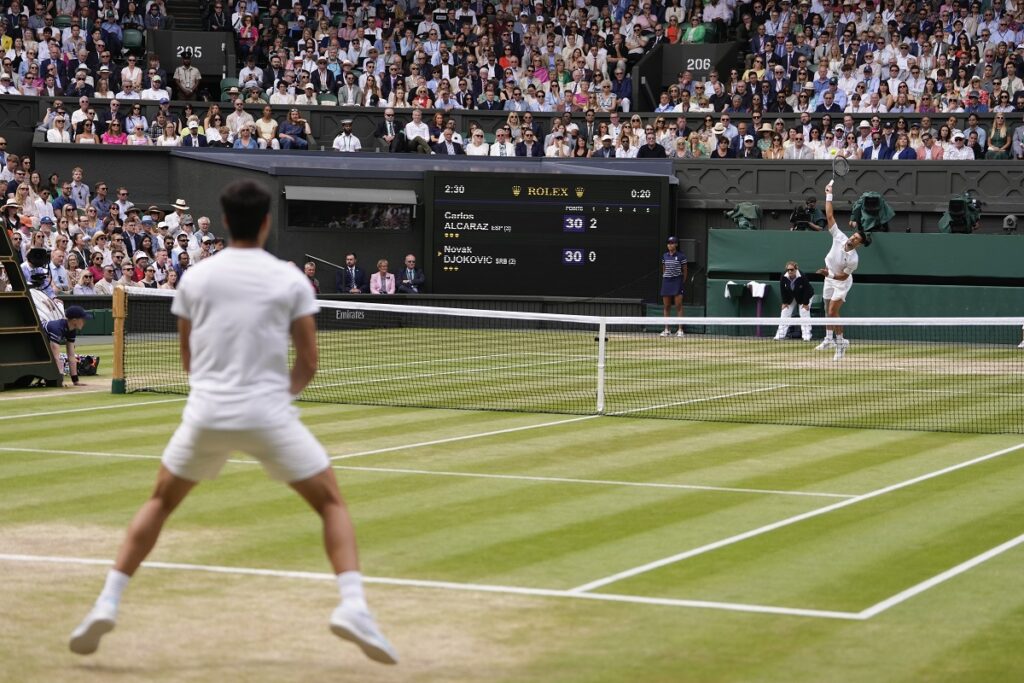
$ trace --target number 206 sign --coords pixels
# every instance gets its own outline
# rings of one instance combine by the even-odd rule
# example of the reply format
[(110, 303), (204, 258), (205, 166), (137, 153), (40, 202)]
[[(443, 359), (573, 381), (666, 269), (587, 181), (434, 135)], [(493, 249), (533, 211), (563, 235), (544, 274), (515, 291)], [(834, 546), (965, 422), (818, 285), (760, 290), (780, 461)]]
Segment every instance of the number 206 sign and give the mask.
[[(731, 64), (735, 61), (736, 43), (722, 43), (720, 44), (705, 44), (671, 45), (665, 46), (665, 59), (663, 69), (665, 78), (672, 77), (665, 82), (675, 82), (679, 74), (685, 71), (689, 71), (695, 80), (705, 80), (712, 70), (718, 70), (721, 76), (725, 63)], [(725, 69), (725, 76), (729, 72)]]

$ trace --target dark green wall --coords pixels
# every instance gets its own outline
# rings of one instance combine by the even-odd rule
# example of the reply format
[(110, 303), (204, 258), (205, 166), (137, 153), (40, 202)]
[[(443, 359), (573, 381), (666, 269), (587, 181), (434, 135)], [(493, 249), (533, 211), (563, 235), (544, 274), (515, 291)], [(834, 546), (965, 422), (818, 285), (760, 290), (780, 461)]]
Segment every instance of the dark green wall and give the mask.
[[(872, 317), (1024, 316), (1024, 288), (1019, 285), (1024, 268), (1024, 237), (992, 235), (888, 234), (877, 234), (870, 248), (862, 248), (853, 290), (843, 310), (844, 315)], [(707, 281), (706, 304), (708, 316), (755, 315), (756, 301), (745, 292), (738, 301), (724, 298), (726, 281), (745, 283), (754, 280), (771, 284), (763, 304), (763, 316), (774, 316), (781, 302), (777, 283), (786, 262), (795, 259), (804, 273), (810, 275), (816, 294), (821, 294), (822, 278), (812, 273), (822, 266), (831, 241), (828, 233), (725, 230), (709, 231), (709, 276)]]
[[(860, 262), (855, 277), (874, 275), (907, 278), (1024, 278), (1024, 237), (1013, 235), (913, 234), (875, 233), (872, 246), (860, 249)], [(711, 229), (708, 234), (709, 254), (708, 269), (710, 273), (748, 273), (763, 278), (773, 273), (776, 278), (788, 260), (797, 260), (805, 274), (823, 266), (824, 257), (831, 245), (831, 236), (826, 232), (750, 231), (731, 229)]]

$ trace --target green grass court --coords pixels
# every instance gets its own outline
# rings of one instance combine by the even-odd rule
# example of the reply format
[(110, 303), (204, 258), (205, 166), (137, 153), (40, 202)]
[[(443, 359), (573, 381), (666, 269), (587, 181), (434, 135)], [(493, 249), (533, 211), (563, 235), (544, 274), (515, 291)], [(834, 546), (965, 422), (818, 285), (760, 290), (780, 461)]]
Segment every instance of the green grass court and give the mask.
[[(404, 661), (390, 670), (373, 664), (328, 632), (326, 621), (338, 595), (320, 546), (318, 522), (296, 496), (239, 455), (216, 481), (200, 486), (171, 521), (153, 556), (126, 592), (117, 628), (90, 659), (69, 654), (66, 638), (93, 600), (130, 516), (148, 495), (162, 447), (179, 421), (183, 398), (172, 394), (109, 394), (110, 347), (100, 348), (102, 375), (77, 391), (0, 393), (0, 607), (0, 681), (548, 681), (588, 683), (686, 681), (1013, 681), (1024, 671), (1019, 635), (1024, 621), (1024, 436), (846, 428), (734, 423), (755, 406), (746, 395), (674, 406), (706, 421), (645, 419), (546, 413), (566, 392), (546, 392), (552, 367), (582, 397), (592, 396), (591, 349), (571, 348), (585, 363), (544, 365), (506, 358), (470, 359), (446, 368), (454, 391), (472, 391), (482, 371), (489, 372), (497, 407), (521, 393), (536, 396), (536, 413), (305, 403), (302, 418), (328, 449), (356, 522), (371, 606)], [(778, 381), (781, 365), (801, 398), (836, 376), (766, 342), (756, 365), (722, 347), (722, 357), (692, 379), (708, 397)], [(368, 401), (402, 380), (414, 402), (441, 376), (393, 365), (347, 338), (343, 366), (378, 365), (333, 375), (326, 366), (315, 381), (363, 391)], [(642, 397), (610, 383), (609, 411), (669, 403), (676, 394), (658, 384), (658, 364), (641, 360), (653, 348), (685, 355), (687, 348), (610, 339), (608, 375), (651, 379)], [(972, 377), (973, 388), (1003, 396), (1004, 421), (1020, 415), (1019, 381), (978, 367), (1021, 367), (1003, 348), (981, 348), (968, 364), (950, 358), (940, 374)], [(933, 377), (945, 351), (936, 346), (933, 361), (914, 367), (909, 351), (897, 384), (904, 396), (878, 398), (875, 421), (912, 394), (939, 391)], [(857, 398), (880, 393), (866, 342), (845, 369)], [(950, 386), (927, 399), (931, 409), (970, 397)], [(416, 359), (428, 368), (438, 363), (428, 344)], [(445, 351), (469, 357), (469, 344)], [(538, 341), (531, 353), (554, 353)]]

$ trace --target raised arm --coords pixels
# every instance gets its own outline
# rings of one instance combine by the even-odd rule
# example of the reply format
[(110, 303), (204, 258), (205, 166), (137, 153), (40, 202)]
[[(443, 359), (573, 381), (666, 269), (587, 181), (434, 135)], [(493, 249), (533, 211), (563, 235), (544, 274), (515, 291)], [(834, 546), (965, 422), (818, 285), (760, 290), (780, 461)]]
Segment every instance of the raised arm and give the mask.
[(827, 228), (829, 229), (836, 224), (832, 202), (833, 198), (832, 191), (834, 181), (830, 181), (825, 188), (825, 209)]

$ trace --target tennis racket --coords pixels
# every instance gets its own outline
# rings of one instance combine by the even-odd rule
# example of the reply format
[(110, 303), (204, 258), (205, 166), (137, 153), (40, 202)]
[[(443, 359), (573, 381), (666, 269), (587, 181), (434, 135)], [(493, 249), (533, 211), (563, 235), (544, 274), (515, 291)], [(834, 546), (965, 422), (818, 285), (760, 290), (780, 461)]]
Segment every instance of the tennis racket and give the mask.
[(834, 182), (836, 177), (845, 177), (849, 172), (850, 168), (848, 160), (845, 157), (837, 156), (833, 158), (832, 167), (832, 177)]

